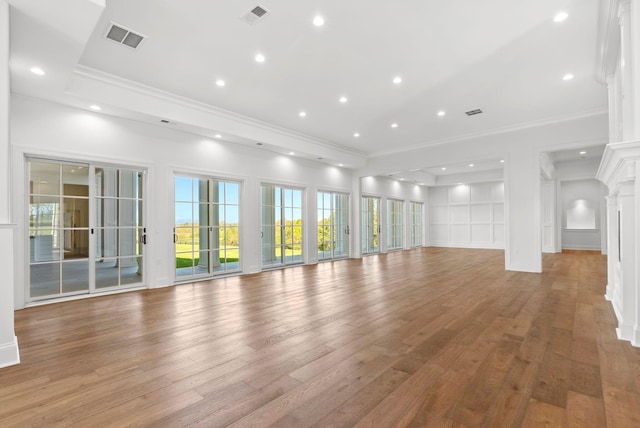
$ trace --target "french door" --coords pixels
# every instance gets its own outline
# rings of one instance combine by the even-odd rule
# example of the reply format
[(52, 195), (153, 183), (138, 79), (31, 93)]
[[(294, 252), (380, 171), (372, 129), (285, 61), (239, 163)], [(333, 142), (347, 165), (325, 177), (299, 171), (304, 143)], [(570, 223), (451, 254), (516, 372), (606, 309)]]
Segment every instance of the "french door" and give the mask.
[(423, 219), (422, 221), (423, 204), (418, 202), (413, 202), (413, 200), (410, 204), (411, 237), (411, 247), (415, 247), (422, 246), (423, 242)]
[(363, 196), (361, 200), (361, 216), (362, 238), (361, 242), (362, 246), (362, 254), (371, 254), (379, 252), (379, 242), (380, 226), (379, 222), (380, 214), (380, 198)]
[(232, 181), (210, 178), (201, 178), (182, 176), (175, 176), (175, 221), (174, 225), (175, 271), (176, 279), (183, 280), (192, 278), (240, 271), (240, 255), (239, 238), (240, 228), (239, 217), (240, 183)]
[(27, 159), (28, 186), (28, 242), (29, 260), (28, 279), (29, 289), (28, 296), (31, 301), (138, 286), (144, 285), (143, 251), (146, 240), (146, 232), (143, 222), (143, 170), (47, 160)]
[(348, 257), (348, 240), (349, 236), (348, 213), (348, 194), (319, 191), (317, 197), (318, 260), (324, 260)]
[(403, 201), (399, 200), (389, 199), (387, 201), (387, 248), (390, 250), (399, 249), (403, 249)]
[(262, 267), (266, 268), (299, 263), (303, 263), (303, 220), (302, 216), (303, 190), (299, 189), (272, 185), (261, 185), (261, 251)]

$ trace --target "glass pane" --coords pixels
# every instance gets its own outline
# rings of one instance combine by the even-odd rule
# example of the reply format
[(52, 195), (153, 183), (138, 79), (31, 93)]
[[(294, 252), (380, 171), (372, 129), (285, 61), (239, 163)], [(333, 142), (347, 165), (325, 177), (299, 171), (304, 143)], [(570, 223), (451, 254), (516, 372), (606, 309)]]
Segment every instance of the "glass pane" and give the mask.
[(190, 202), (193, 200), (192, 195), (192, 179), (184, 177), (175, 177), (175, 201), (185, 201)]
[(97, 289), (118, 286), (119, 276), (119, 269), (117, 263), (117, 259), (105, 259), (95, 263), (95, 284)]
[(286, 189), (285, 187), (284, 192), (284, 206), (287, 207), (292, 207), (293, 205), (293, 191), (290, 189)]
[(60, 263), (48, 263), (46, 264), (36, 264), (30, 266), (30, 297), (36, 297), (58, 294), (60, 293)]
[(185, 203), (179, 202), (175, 204), (175, 226), (184, 225), (191, 225), (193, 222), (193, 212), (194, 206), (190, 203)]
[(221, 231), (223, 232), (220, 237), (220, 247), (239, 247), (239, 231), (237, 227), (230, 226), (232, 227), (226, 227)]
[(119, 224), (122, 227), (133, 227), (140, 226), (139, 222), (141, 207), (141, 202), (136, 200), (126, 199), (120, 199), (119, 202), (120, 211)]
[(29, 213), (29, 228), (56, 228), (60, 226), (60, 198), (56, 196), (30, 196)]
[(180, 227), (175, 229), (175, 241), (176, 252), (180, 252), (193, 251), (193, 229), (190, 227)]
[(120, 259), (120, 282), (121, 286), (126, 285), (134, 284), (142, 282), (142, 257), (136, 257), (134, 258), (126, 258)]
[(142, 174), (140, 172), (134, 171), (120, 170), (120, 197), (125, 198), (134, 199), (138, 197), (139, 190), (139, 186)]
[(57, 240), (56, 237), (59, 231), (55, 230), (39, 229), (34, 231), (30, 235), (29, 241), (30, 261), (33, 262), (37, 262), (59, 260), (60, 258), (60, 253), (59, 248), (55, 244)]
[(231, 183), (227, 182), (226, 185), (226, 203), (229, 204), (239, 205), (239, 195), (240, 187), (238, 183)]
[(118, 240), (118, 229), (114, 228), (100, 228), (96, 230), (96, 257), (114, 257), (118, 255), (118, 248), (117, 244)]
[(33, 162), (29, 162), (29, 179), (30, 193), (35, 194), (56, 195), (60, 195), (60, 164)]
[(62, 166), (63, 184), (63, 194), (67, 196), (75, 196), (88, 197), (89, 193), (89, 168), (86, 166), (64, 165)]
[(197, 234), (194, 238), (194, 247), (196, 251), (204, 250), (208, 250), (215, 245), (215, 241), (211, 243), (213, 245), (210, 245), (209, 240), (209, 227), (199, 228), (193, 230), (197, 232)]
[(298, 207), (302, 207), (302, 191), (300, 190), (293, 190), (293, 205), (291, 206)]
[(95, 168), (95, 179), (96, 187), (95, 191), (97, 196), (112, 197), (117, 197), (117, 193), (118, 189), (117, 184), (117, 169), (109, 168)]
[(220, 181), (214, 181), (214, 186), (216, 186), (217, 196), (218, 197), (214, 198), (217, 202), (219, 202), (223, 203), (225, 200), (225, 183)]
[(65, 197), (63, 200), (63, 222), (62, 226), (66, 228), (88, 228), (89, 222), (89, 199), (69, 198)]
[(99, 226), (110, 227), (114, 227), (118, 226), (118, 199), (96, 199), (96, 225)]
[(262, 186), (261, 189), (261, 205), (265, 206), (266, 205), (275, 205), (275, 195), (274, 188), (270, 186)]
[(134, 228), (121, 228), (119, 231), (119, 245), (120, 249), (119, 256), (132, 256), (137, 255), (139, 246), (138, 238), (138, 230)]
[(198, 204), (194, 207), (197, 211), (194, 217), (194, 223), (204, 227), (209, 226), (210, 217), (209, 213), (211, 205), (207, 204)]
[(62, 231), (63, 237), (63, 259), (87, 258), (89, 255), (89, 229), (66, 229)]
[(239, 222), (239, 210), (238, 206), (232, 205), (227, 205), (226, 208), (225, 224), (230, 225), (234, 225), (233, 224), (237, 225)]
[(200, 179), (194, 179), (193, 184), (193, 201), (198, 202), (205, 203), (209, 203), (209, 181)]
[(88, 260), (84, 260), (80, 261), (75, 261), (62, 263), (62, 293), (82, 291), (88, 291), (89, 285), (89, 264)]

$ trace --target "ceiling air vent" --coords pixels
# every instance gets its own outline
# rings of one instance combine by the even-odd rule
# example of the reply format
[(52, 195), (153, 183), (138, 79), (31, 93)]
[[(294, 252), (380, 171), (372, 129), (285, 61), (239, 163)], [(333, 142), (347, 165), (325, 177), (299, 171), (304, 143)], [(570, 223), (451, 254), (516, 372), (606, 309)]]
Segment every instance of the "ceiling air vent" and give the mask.
[(480, 109), (475, 109), (473, 110), (467, 111), (464, 113), (468, 116), (471, 116), (483, 113), (484, 112)]
[(250, 11), (240, 18), (249, 24), (253, 25), (254, 24), (263, 18), (268, 14), (268, 10), (262, 6), (257, 5)]
[(105, 36), (106, 38), (118, 43), (129, 47), (134, 49), (138, 48), (140, 44), (145, 38), (145, 36), (138, 34), (115, 23), (111, 23), (111, 25), (106, 35)]

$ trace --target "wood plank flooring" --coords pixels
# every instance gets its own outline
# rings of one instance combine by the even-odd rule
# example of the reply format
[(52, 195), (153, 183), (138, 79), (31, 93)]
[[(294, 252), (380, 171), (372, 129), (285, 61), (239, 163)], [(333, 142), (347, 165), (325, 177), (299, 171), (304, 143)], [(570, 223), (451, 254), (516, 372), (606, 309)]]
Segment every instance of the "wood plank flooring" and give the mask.
[(354, 260), (339, 261), (164, 288), (30, 308), (16, 312), (16, 331), (20, 344), (22, 365), (0, 369), (0, 427), (61, 426), (252, 427), (481, 427), (640, 427), (640, 350), (615, 338), (616, 319), (603, 296), (606, 282), (606, 257), (594, 252), (574, 252), (544, 256), (544, 274), (505, 272), (503, 251), (423, 248)]

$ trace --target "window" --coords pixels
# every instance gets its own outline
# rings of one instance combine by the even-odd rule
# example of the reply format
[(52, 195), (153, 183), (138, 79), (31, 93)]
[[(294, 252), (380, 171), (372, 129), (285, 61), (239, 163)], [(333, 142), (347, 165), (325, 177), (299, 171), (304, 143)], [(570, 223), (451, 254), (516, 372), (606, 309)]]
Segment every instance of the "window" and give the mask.
[(211, 178), (200, 178), (181, 176), (175, 176), (175, 212), (174, 239), (176, 263), (176, 278), (183, 278), (195, 276), (205, 276), (222, 273), (240, 271), (240, 249), (239, 242), (240, 226), (239, 217), (240, 183), (236, 182)]
[(410, 210), (411, 232), (411, 247), (417, 247), (422, 245), (422, 237), (423, 223), (422, 219), (423, 205), (422, 203), (414, 202), (410, 202)]
[(403, 201), (390, 199), (387, 202), (387, 214), (388, 212), (387, 223), (388, 249), (392, 250), (395, 249), (403, 249)]
[(348, 237), (349, 233), (348, 218), (348, 195), (340, 193), (324, 192), (320, 191), (317, 195), (318, 252), (318, 260), (324, 260), (344, 257), (348, 257)]
[(270, 185), (261, 185), (261, 231), (262, 243), (261, 250), (263, 267), (272, 267), (303, 262), (303, 226), (302, 209), (303, 191), (299, 189)]

